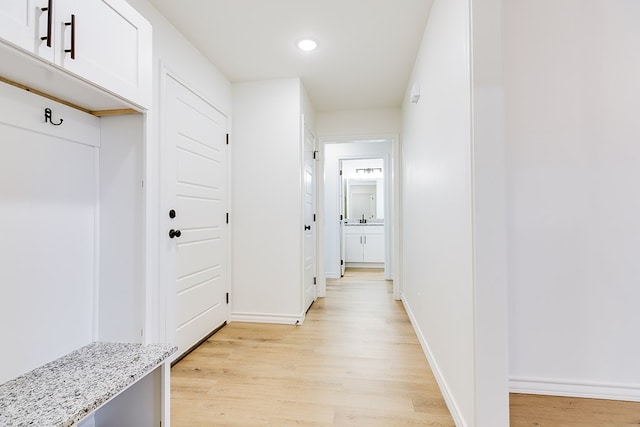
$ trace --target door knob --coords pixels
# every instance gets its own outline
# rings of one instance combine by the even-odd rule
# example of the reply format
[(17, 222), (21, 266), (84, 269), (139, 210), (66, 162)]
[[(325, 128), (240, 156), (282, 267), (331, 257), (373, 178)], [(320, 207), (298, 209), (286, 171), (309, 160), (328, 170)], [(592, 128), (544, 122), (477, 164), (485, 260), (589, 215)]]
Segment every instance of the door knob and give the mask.
[(178, 230), (171, 229), (169, 232), (169, 237), (173, 239), (173, 238), (177, 237), (177, 238), (181, 237), (181, 232), (182, 231)]
[(305, 225), (304, 228), (304, 230), (311, 230), (311, 226), (309, 225)]

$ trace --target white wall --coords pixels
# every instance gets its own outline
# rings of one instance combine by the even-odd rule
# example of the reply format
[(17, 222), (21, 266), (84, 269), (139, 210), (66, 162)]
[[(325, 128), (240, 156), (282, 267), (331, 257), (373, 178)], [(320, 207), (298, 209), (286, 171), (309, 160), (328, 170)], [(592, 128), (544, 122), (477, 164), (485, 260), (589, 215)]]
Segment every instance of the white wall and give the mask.
[(145, 306), (143, 280), (144, 263), (143, 252), (143, 189), (141, 184), (143, 177), (143, 146), (142, 117), (137, 115), (101, 117), (100, 178), (100, 224), (98, 333), (96, 339), (103, 341), (141, 342), (144, 325), (144, 313), (140, 308)]
[(233, 152), (232, 169), (232, 188), (233, 194), (231, 214), (232, 240), (232, 320), (291, 323), (302, 319), (302, 255), (300, 250), (303, 226), (302, 221), (301, 156), (302, 142), (301, 138), (302, 90), (299, 78), (233, 84), (233, 105), (234, 117), (231, 147)]
[(507, 88), (509, 187), (509, 237), (510, 371), (513, 389), (554, 394), (597, 396), (640, 400), (640, 366), (637, 362), (640, 346), (637, 337), (640, 265), (637, 254), (640, 237), (640, 195), (637, 186), (640, 181), (640, 86), (638, 78), (640, 74), (640, 3), (632, 0), (514, 0), (505, 3), (505, 73)]
[[(504, 214), (503, 167), (503, 135), (501, 118), (500, 31), (500, 6), (496, 1), (436, 0), (433, 5), (423, 40), (408, 88), (403, 109), (402, 168), (402, 262), (403, 299), (457, 426), (495, 427), (508, 425), (507, 350), (506, 343), (506, 299), (503, 220)], [(421, 99), (417, 105), (408, 103), (409, 90), (415, 82), (421, 85)]]
[(161, 94), (164, 89), (161, 84), (163, 74), (168, 72), (226, 114), (230, 116), (231, 106), (231, 85), (224, 75), (198, 51), (146, 0), (126, 0), (150, 21), (153, 27), (153, 107), (149, 113), (145, 131), (147, 135), (147, 145), (145, 149), (145, 182), (146, 190), (145, 211), (158, 214), (147, 214), (145, 256), (147, 263), (145, 274), (147, 286), (145, 298), (147, 305), (145, 316), (145, 340), (150, 343), (165, 340), (164, 310), (167, 295), (172, 295), (166, 289), (172, 282), (161, 274), (160, 255), (161, 241), (166, 235), (166, 215), (162, 212), (161, 185), (161, 137), (160, 132), (162, 109)]
[(402, 126), (401, 109), (373, 109), (371, 110), (352, 110), (332, 112), (321, 112), (317, 113), (317, 128), (318, 136), (322, 137), (337, 136), (342, 137), (346, 136), (381, 135), (395, 135), (399, 134)]

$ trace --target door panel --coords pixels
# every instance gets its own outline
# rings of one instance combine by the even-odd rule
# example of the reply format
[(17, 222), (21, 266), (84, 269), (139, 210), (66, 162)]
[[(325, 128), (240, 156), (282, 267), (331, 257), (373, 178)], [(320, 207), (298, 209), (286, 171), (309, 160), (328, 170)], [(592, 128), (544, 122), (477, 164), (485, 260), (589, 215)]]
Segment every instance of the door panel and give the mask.
[[(41, 8), (46, 8), (49, 3), (45, 0), (25, 0), (21, 1), (5, 0), (0, 0), (0, 37), (30, 52), (35, 53), (48, 60), (53, 61), (54, 57), (54, 51), (53, 47), (47, 47), (47, 42), (42, 40), (41, 37), (47, 37), (47, 25), (48, 13), (41, 10)], [(53, 32), (52, 35), (51, 46), (53, 46)]]
[(197, 95), (175, 80), (167, 77), (167, 90), (167, 171), (170, 175), (168, 209), (175, 209), (176, 216), (168, 221), (166, 228), (180, 230), (181, 235), (172, 239), (167, 235), (174, 280), (169, 293), (168, 310), (173, 312), (167, 336), (179, 346), (178, 355), (183, 353), (226, 321), (227, 316), (226, 293), (228, 289), (227, 269), (226, 204), (226, 117)]

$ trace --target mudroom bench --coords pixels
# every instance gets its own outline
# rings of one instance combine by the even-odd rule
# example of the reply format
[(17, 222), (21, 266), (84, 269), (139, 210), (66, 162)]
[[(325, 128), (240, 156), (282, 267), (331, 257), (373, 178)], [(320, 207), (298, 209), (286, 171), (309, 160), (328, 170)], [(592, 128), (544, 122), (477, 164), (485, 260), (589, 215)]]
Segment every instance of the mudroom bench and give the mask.
[(35, 426), (54, 426), (58, 427), (77, 426), (159, 426), (161, 421), (163, 426), (169, 426), (169, 357), (178, 349), (172, 345), (94, 342), (5, 383), (0, 386), (0, 427)]

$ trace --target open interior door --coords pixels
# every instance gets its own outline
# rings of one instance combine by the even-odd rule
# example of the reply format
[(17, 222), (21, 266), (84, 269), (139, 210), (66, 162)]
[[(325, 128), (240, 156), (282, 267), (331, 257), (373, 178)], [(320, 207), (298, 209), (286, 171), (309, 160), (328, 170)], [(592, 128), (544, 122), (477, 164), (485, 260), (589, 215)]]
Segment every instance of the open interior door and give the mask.
[(338, 192), (339, 196), (339, 226), (340, 254), (340, 272), (342, 278), (345, 274), (346, 264), (345, 237), (344, 226), (346, 218), (345, 211), (345, 180), (342, 171), (342, 160), (340, 160), (339, 173), (339, 183), (340, 183)]

